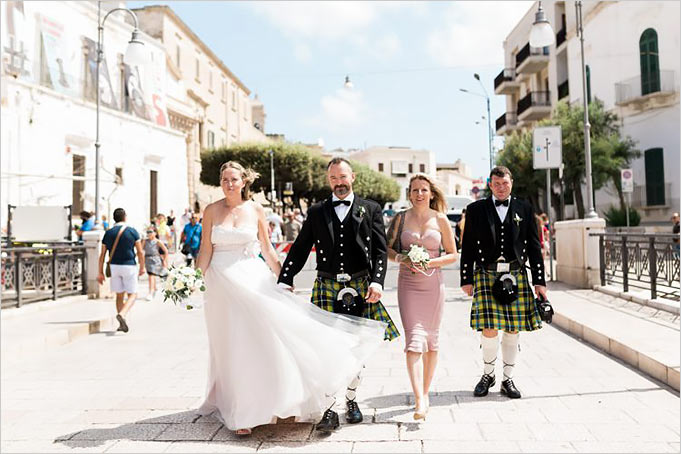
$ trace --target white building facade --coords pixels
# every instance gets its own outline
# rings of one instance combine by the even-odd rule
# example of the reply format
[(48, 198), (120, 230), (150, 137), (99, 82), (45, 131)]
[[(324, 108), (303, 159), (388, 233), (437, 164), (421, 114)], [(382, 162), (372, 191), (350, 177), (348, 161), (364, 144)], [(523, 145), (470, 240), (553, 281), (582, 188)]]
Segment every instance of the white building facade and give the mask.
[(454, 164), (437, 164), (436, 168), (437, 180), (440, 187), (447, 196), (466, 196), (475, 198), (474, 189), (474, 183), (475, 179), (471, 177), (469, 167), (459, 159)]
[[(681, 144), (679, 136), (680, 25), (679, 21), (680, 7), (679, 2), (657, 1), (602, 1), (583, 3), (584, 49), (588, 100), (596, 98), (603, 101), (605, 109), (619, 115), (622, 137), (630, 136), (643, 155), (632, 163), (635, 186), (631, 205), (639, 211), (645, 224), (667, 223), (672, 212), (679, 211), (679, 178)], [(540, 49), (529, 48), (529, 34), (537, 7), (536, 2), (504, 41), (505, 67), (495, 80), (495, 94), (506, 95), (507, 111), (496, 122), (497, 134), (507, 134), (518, 129), (532, 129), (538, 120), (549, 118), (558, 101), (564, 99), (572, 105), (582, 105), (583, 91), (580, 42), (576, 29), (576, 12), (574, 2), (543, 2), (544, 8), (556, 34), (556, 42), (548, 48)], [(611, 205), (620, 206), (615, 188), (610, 184), (595, 193), (596, 210), (601, 216)]]
[[(75, 224), (80, 210), (95, 211), (95, 154), (96, 116), (94, 83), (97, 33), (97, 5), (93, 2), (2, 2), (2, 78), (1, 169), (2, 175), (0, 224), (6, 227), (7, 205), (72, 205)], [(111, 214), (116, 207), (125, 207), (131, 225), (142, 229), (153, 215), (188, 205), (185, 144), (185, 135), (170, 128), (165, 107), (165, 52), (158, 43), (143, 34), (148, 63), (140, 67), (131, 68), (123, 63), (123, 56), (133, 28), (116, 12), (108, 18), (105, 27), (105, 60), (100, 67), (100, 190), (99, 211), (111, 221)]]

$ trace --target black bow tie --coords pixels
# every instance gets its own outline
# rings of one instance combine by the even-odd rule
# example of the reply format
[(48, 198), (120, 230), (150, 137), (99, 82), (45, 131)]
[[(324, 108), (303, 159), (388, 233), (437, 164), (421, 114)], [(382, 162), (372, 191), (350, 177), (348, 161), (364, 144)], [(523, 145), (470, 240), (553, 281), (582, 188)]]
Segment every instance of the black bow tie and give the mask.
[(336, 200), (332, 202), (333, 207), (337, 207), (337, 206), (342, 204), (350, 207), (351, 203), (349, 200)]
[(509, 206), (509, 200), (507, 199), (502, 201), (500, 200), (495, 200), (495, 206), (499, 207), (497, 206), (503, 205), (507, 207)]

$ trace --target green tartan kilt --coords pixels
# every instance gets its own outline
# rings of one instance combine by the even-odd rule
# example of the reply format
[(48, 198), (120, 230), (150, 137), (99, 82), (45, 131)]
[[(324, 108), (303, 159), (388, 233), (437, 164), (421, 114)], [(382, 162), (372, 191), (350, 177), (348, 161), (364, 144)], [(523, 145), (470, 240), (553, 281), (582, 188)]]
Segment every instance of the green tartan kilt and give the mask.
[[(331, 279), (316, 277), (312, 291), (311, 302), (323, 309), (329, 312), (333, 312), (333, 303), (336, 299), (339, 291), (346, 286), (351, 287), (358, 291), (361, 295), (365, 297), (368, 289), (368, 279), (364, 277), (360, 278), (354, 279), (344, 284)], [(398, 337), (400, 333), (382, 303), (380, 301), (372, 304), (368, 303), (362, 316), (367, 319), (371, 319), (387, 323), (388, 325), (385, 331), (384, 340), (392, 340)]]
[(529, 283), (526, 270), (510, 272), (517, 279), (519, 298), (512, 303), (507, 305), (500, 304), (492, 294), (492, 286), (499, 273), (492, 271), (487, 271), (477, 268), (474, 274), (474, 293), (470, 318), (470, 325), (472, 329), (479, 331), (483, 329), (494, 329), (512, 332), (517, 331), (532, 331), (542, 328), (541, 318), (534, 301), (534, 295)]

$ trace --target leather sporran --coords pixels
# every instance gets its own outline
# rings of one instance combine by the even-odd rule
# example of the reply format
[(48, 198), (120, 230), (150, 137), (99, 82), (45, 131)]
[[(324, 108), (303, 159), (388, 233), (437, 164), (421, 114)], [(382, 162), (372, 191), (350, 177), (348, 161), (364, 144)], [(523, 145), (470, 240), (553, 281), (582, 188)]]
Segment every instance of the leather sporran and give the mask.
[(340, 290), (333, 304), (333, 313), (351, 315), (359, 317), (363, 315), (366, 303), (363, 297), (354, 289), (350, 287), (347, 287)]
[(492, 286), (492, 294), (497, 301), (504, 305), (508, 305), (517, 300), (519, 296), (518, 291), (517, 279), (512, 274), (507, 273), (498, 276)]

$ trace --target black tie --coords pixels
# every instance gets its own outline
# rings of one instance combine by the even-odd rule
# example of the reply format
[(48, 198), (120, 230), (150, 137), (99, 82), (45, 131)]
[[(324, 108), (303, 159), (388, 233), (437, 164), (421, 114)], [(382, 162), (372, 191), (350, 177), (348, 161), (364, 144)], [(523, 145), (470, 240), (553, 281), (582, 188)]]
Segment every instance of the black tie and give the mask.
[(351, 202), (347, 200), (336, 200), (332, 202), (333, 207), (337, 207), (337, 206), (342, 204), (348, 206), (352, 205), (351, 204)]
[(502, 201), (500, 200), (495, 200), (495, 206), (499, 207), (497, 206), (503, 205), (507, 207), (509, 206), (509, 200), (507, 199)]

